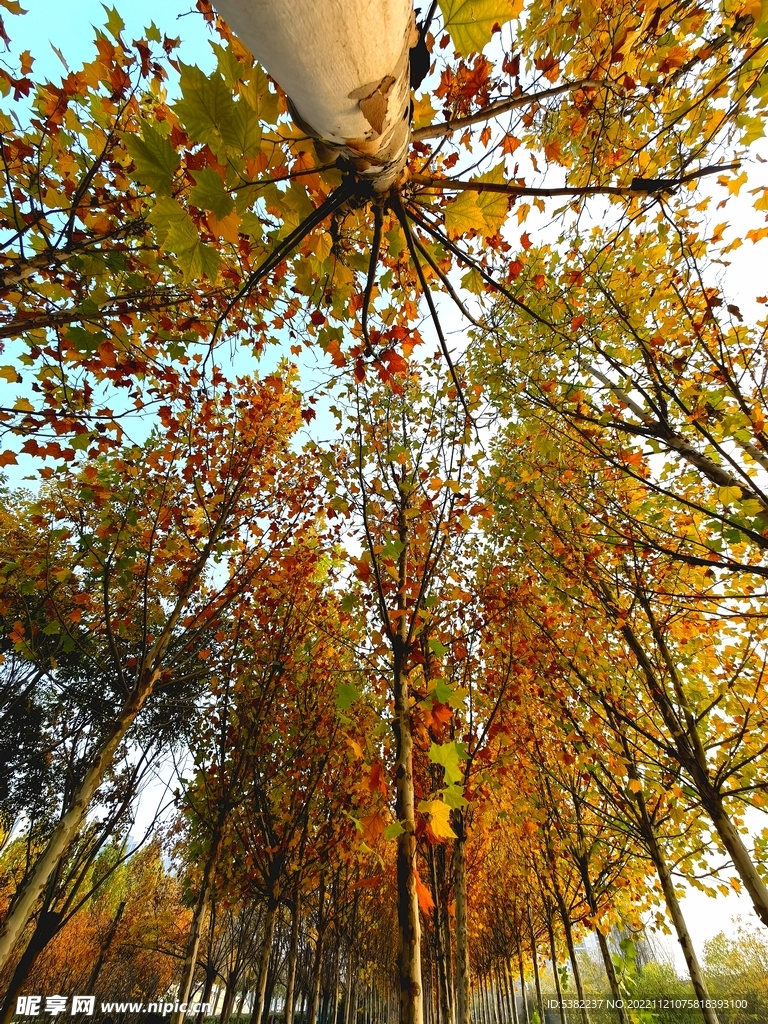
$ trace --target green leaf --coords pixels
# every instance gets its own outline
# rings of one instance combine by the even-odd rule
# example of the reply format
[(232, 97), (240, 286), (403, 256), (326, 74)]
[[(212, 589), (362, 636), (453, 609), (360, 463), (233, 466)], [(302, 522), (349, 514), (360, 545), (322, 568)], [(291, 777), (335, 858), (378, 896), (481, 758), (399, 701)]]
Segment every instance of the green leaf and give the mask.
[(485, 283), (483, 278), (479, 271), (473, 268), (463, 275), (461, 279), (462, 287), (474, 294), (482, 294), (485, 289)]
[(102, 3), (102, 7), (107, 15), (106, 27), (115, 40), (120, 44), (120, 33), (124, 30), (125, 25), (116, 8), (110, 8)]
[(459, 784), (455, 784), (447, 787), (441, 794), (444, 802), (450, 807), (458, 809), (468, 806), (468, 801), (463, 795), (463, 787)]
[(405, 545), (398, 537), (390, 537), (380, 553), (380, 557), (387, 558), (391, 558), (395, 559), (399, 557), (403, 550)]
[(86, 450), (90, 444), (91, 438), (91, 433), (84, 433), (76, 436), (69, 443), (71, 448), (78, 450)]
[(227, 86), (232, 90), (243, 75), (243, 67), (238, 60), (231, 46), (224, 46), (214, 41), (210, 41), (210, 45), (217, 59), (217, 69), (223, 78)]
[(346, 711), (354, 702), (360, 698), (360, 693), (354, 685), (346, 684), (338, 684), (337, 688), (336, 707), (341, 711)]
[(435, 682), (434, 688), (431, 692), (439, 703), (444, 704), (448, 703), (452, 695), (452, 691), (450, 687), (443, 678), (438, 678)]
[(210, 145), (212, 149), (217, 149), (225, 132), (233, 130), (235, 111), (235, 103), (230, 92), (221, 76), (216, 72), (207, 77), (198, 67), (182, 64), (180, 80), (182, 99), (174, 105), (174, 109), (190, 136), (197, 141)]
[(223, 143), (231, 153), (244, 159), (249, 159), (255, 156), (260, 150), (262, 134), (259, 119), (256, 113), (247, 103), (241, 101), (233, 104), (233, 111), (230, 119), (220, 125), (220, 131)]
[(234, 202), (230, 194), (225, 190), (223, 181), (220, 175), (212, 168), (206, 168), (194, 172), (195, 186), (190, 190), (189, 199), (193, 204), (201, 209), (212, 212), (217, 219), (222, 220), (234, 209)]
[(405, 830), (398, 820), (386, 827), (383, 831), (383, 836), (385, 840), (395, 839), (405, 832)]
[(141, 137), (134, 135), (127, 135), (124, 140), (127, 149), (136, 166), (136, 170), (131, 176), (136, 180), (148, 186), (158, 195), (170, 195), (173, 176), (179, 165), (180, 158), (167, 137), (152, 125), (144, 124)]
[(255, 112), (260, 121), (272, 124), (276, 122), (279, 112), (279, 103), (278, 96), (270, 90), (268, 77), (258, 64), (252, 71), (250, 84), (239, 87), (241, 95)]
[(440, 745), (432, 743), (428, 755), (431, 762), (443, 766), (446, 786), (457, 784), (463, 780), (463, 772), (460, 766), (460, 761), (466, 759), (466, 753), (462, 743), (456, 741)]
[[(445, 211), (445, 225), (449, 236), (456, 237), (473, 232), (489, 236), (495, 235), (506, 220), (509, 208), (509, 197), (503, 193), (493, 192), (475, 192), (467, 190), (447, 205)], [(478, 183), (507, 184), (503, 162), (489, 171), (471, 180)]]
[(484, 221), (483, 214), (478, 201), (478, 195), (474, 192), (468, 190), (461, 193), (458, 197), (447, 204), (445, 210), (445, 227), (449, 236), (454, 238), (474, 232), (481, 232), (484, 227)]
[(67, 330), (65, 337), (79, 352), (87, 353), (91, 353), (95, 352), (99, 345), (106, 340), (106, 333), (99, 331), (93, 332), (77, 326), (70, 326)]
[(439, 5), (443, 15), (445, 26), (457, 51), (463, 56), (481, 51), (492, 37), (494, 25), (502, 25), (521, 13), (524, 0), (439, 0)]
[(154, 226), (163, 247), (176, 255), (181, 269), (187, 281), (204, 275), (213, 281), (218, 273), (220, 257), (214, 248), (201, 242), (197, 229), (191, 217), (174, 199), (162, 198), (157, 201), (149, 219)]
[(432, 639), (427, 642), (431, 652), (437, 656), (442, 657), (448, 654), (448, 648), (436, 639)]

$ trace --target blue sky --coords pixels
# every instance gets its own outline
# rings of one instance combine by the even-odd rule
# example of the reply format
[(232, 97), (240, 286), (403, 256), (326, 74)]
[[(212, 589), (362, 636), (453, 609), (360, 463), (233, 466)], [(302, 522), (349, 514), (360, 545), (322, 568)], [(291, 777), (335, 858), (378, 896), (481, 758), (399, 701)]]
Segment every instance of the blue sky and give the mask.
[[(97, 0), (20, 0), (27, 13), (21, 17), (4, 14), (5, 25), (15, 52), (29, 50), (35, 58), (35, 73), (57, 78), (64, 70), (51, 45), (60, 50), (72, 69), (94, 57), (93, 27), (103, 27), (106, 20), (104, 6)], [(192, 0), (135, 0), (128, 4), (117, 0), (116, 6), (125, 24), (125, 38), (127, 43), (141, 36), (143, 28), (154, 22), (161, 31), (172, 37), (181, 37), (185, 62), (208, 64), (211, 52), (207, 42), (208, 31)]]

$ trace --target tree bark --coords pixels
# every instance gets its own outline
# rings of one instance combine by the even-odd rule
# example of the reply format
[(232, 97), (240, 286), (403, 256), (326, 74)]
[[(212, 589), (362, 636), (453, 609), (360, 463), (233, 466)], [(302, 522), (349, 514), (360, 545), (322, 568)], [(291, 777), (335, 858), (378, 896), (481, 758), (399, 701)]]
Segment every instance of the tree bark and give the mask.
[[(221, 815), (213, 833), (210, 846), (190, 927), (185, 956), (180, 979), (177, 1001), (180, 1004), (188, 1002), (198, 958), (202, 926), (210, 901), (211, 886), (219, 852), (222, 836), (223, 822)], [(186, 1016), (180, 1011), (175, 1011), (171, 1017), (171, 1024), (181, 1024)]]
[(575, 949), (572, 926), (567, 906), (558, 886), (554, 884), (553, 886), (558, 909), (563, 925), (568, 952), (581, 1011), (582, 1024), (591, 1024), (589, 1015), (586, 1005), (582, 980)]
[(470, 1024), (470, 974), (468, 940), (466, 861), (466, 839), (464, 817), (461, 809), (454, 809), (451, 816), (453, 829), (456, 833), (453, 851), (456, 919), (456, 1024)]
[(413, 775), (413, 745), (408, 681), (404, 655), (402, 634), (406, 627), (406, 616), (401, 615), (401, 630), (396, 639), (394, 673), (395, 707), (396, 769), (395, 787), (396, 793), (396, 817), (405, 829), (398, 838), (396, 856), (398, 891), (398, 918), (399, 948), (398, 963), (400, 982), (400, 1024), (423, 1024), (423, 998), (421, 968), (421, 939), (416, 877), (415, 801)]
[[(698, 732), (696, 719), (688, 705), (682, 680), (647, 599), (641, 595), (641, 602), (648, 618), (657, 647), (666, 665), (675, 695), (682, 710), (683, 726), (677, 712), (642, 643), (628, 624), (620, 630), (634, 654), (645, 677), (649, 694), (659, 711), (673, 741), (678, 762), (688, 774), (700, 797), (703, 806), (710, 818), (752, 901), (755, 912), (763, 924), (768, 928), (768, 888), (761, 878), (751, 857), (725, 808), (722, 794), (712, 782), (707, 761), (707, 755)], [(613, 610), (610, 597), (601, 589), (601, 594), (607, 608)]]
[(270, 957), (274, 932), (277, 905), (275, 900), (270, 896), (267, 903), (264, 925), (264, 935), (259, 962), (259, 973), (250, 1024), (258, 1024), (262, 1020), (266, 996)]
[(290, 938), (284, 1011), (284, 1024), (293, 1024), (294, 1016), (294, 1006), (296, 971), (298, 953), (300, 910), (300, 890), (297, 882), (293, 907)]
[[(606, 936), (603, 933), (600, 929), (596, 927), (595, 931), (608, 979), (610, 989), (614, 1000), (619, 1001), (622, 999), (622, 994), (615, 968)], [(619, 1016), (620, 1024), (631, 1024), (625, 1008), (621, 1004), (617, 1008)]]
[(289, 97), (290, 109), (296, 123), (319, 143), (320, 160), (330, 163), (341, 156), (360, 175), (369, 179), (377, 191), (388, 189), (403, 171), (410, 139), (410, 49), (419, 41), (411, 0), (329, 0), (324, 4), (313, 0), (294, 0), (288, 5), (282, 0), (216, 0), (215, 6), (241, 40)]
[(552, 906), (548, 901), (545, 910), (546, 922), (554, 982), (558, 1001), (558, 1007), (561, 1024), (567, 1024), (563, 1002), (563, 998), (560, 979), (557, 964), (557, 952), (552, 921)]
[(11, 978), (0, 1015), (3, 1024), (8, 1024), (15, 1014), (16, 1010), (16, 998), (20, 993), (36, 959), (39, 954), (58, 931), (61, 919), (61, 913), (48, 910), (44, 907), (39, 914), (32, 934)]
[(543, 1024), (544, 1020), (544, 1009), (539, 970), (536, 941), (533, 926), (530, 908), (528, 905), (527, 911), (527, 915), (533, 967), (539, 1017)]
[(518, 963), (521, 991), (522, 1013), (522, 1018), (525, 1024), (530, 1024), (525, 982), (524, 967), (520, 938), (518, 935), (518, 945), (517, 949), (518, 955)]
[(323, 875), (320, 882), (319, 899), (318, 924), (314, 963), (312, 977), (312, 997), (308, 1020), (302, 1024), (318, 1024), (318, 1014), (320, 1002), (322, 971), (322, 960), (325, 932), (324, 911), (323, 907), (325, 896), (325, 879)]

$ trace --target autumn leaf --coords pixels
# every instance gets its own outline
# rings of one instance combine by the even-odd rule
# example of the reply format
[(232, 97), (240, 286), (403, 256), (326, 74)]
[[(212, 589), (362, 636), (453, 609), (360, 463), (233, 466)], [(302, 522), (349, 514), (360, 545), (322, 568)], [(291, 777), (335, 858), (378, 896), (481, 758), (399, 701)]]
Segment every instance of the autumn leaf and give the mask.
[(504, 24), (521, 13), (523, 6), (523, 0), (438, 0), (443, 15), (445, 27), (450, 34), (455, 49), (464, 56), (481, 51), (492, 37), (494, 26)]
[(132, 157), (136, 167), (133, 177), (153, 190), (157, 195), (170, 196), (172, 188), (172, 179), (180, 164), (180, 157), (170, 142), (169, 138), (153, 125), (144, 122), (141, 136), (126, 133), (125, 140), (126, 148)]
[(436, 799), (432, 800), (423, 800), (419, 802), (418, 809), (423, 813), (429, 815), (429, 826), (434, 835), (440, 838), (456, 838), (456, 834), (450, 824), (450, 808), (443, 800)]

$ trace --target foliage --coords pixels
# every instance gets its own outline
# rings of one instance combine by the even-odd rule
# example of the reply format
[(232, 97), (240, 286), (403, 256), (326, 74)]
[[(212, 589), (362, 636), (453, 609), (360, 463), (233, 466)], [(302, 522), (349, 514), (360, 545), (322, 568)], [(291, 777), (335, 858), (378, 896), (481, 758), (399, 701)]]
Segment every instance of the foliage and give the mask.
[[(391, 189), (377, 194), (291, 118), (291, 102), (202, 0), (217, 67), (206, 75), (153, 25), (130, 44), (116, 9), (97, 33), (95, 59), (54, 83), (37, 78), (31, 54), (12, 55), (0, 70), (2, 153), (0, 216), (0, 374), (15, 393), (0, 409), (5, 464), (36, 467), (36, 488), (6, 491), (0, 516), (3, 734), (5, 973), (44, 986), (88, 985), (126, 999), (183, 988), (224, 992), (224, 1018), (242, 1011), (246, 992), (254, 1024), (278, 990), (315, 1017), (352, 1024), (361, 998), (368, 1022), (389, 1019), (393, 973), (402, 1020), (419, 1024), (422, 992), (430, 1021), (469, 1020), (467, 966), (484, 1021), (526, 985), (532, 1014), (543, 1018), (539, 973), (548, 958), (585, 991), (575, 945), (593, 933), (613, 996), (684, 984), (612, 945), (611, 934), (639, 929), (644, 911), (683, 942), (697, 996), (748, 986), (762, 1000), (763, 940), (745, 934), (708, 945), (702, 979), (678, 908), (681, 879), (713, 895), (743, 888), (768, 925), (764, 836), (746, 838), (744, 814), (766, 808), (765, 564), (768, 519), (764, 328), (716, 275), (739, 244), (762, 245), (766, 190), (748, 176), (765, 111), (766, 4), (653, 5), (439, 0), (418, 25), (431, 68), (414, 92), (408, 164)], [(155, 842), (118, 865), (117, 845), (138, 787), (137, 762), (189, 749), (172, 847), (179, 876), (169, 873)], [(320, 364), (327, 383), (306, 401), (296, 366), (246, 373), (271, 347)], [(728, 227), (740, 192), (752, 199), (744, 240)], [(453, 334), (449, 309), (471, 326)], [(318, 435), (300, 451), (303, 425)], [(716, 196), (724, 221), (708, 223)]]

